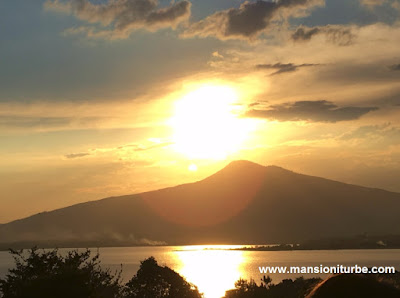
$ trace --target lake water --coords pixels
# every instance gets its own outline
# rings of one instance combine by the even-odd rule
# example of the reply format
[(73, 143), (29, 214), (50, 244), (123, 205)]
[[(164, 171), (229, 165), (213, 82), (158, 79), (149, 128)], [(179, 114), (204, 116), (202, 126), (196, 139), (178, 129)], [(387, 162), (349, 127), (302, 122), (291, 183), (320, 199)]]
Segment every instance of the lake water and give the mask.
[[(224, 296), (226, 290), (234, 288), (234, 282), (240, 278), (253, 279), (258, 282), (263, 275), (259, 271), (259, 266), (334, 266), (338, 265), (351, 266), (356, 264), (360, 266), (393, 266), (400, 271), (400, 250), (346, 250), (324, 251), (278, 251), (274, 252), (264, 251), (233, 251), (228, 249), (236, 246), (186, 246), (172, 247), (163, 247), (100, 248), (99, 252), (102, 266), (114, 270), (118, 270), (122, 264), (124, 282), (128, 280), (137, 272), (141, 261), (153, 255), (160, 265), (166, 265), (185, 277), (189, 281), (198, 286), (199, 290), (204, 293), (206, 298), (219, 298)], [(0, 275), (2, 278), (14, 263), (12, 258), (8, 252), (0, 252)], [(296, 278), (302, 274), (270, 274), (276, 284), (284, 278)], [(323, 278), (327, 275), (305, 275), (305, 277), (319, 276)], [(68, 250), (60, 249), (60, 254)], [(92, 249), (94, 253), (98, 249)]]

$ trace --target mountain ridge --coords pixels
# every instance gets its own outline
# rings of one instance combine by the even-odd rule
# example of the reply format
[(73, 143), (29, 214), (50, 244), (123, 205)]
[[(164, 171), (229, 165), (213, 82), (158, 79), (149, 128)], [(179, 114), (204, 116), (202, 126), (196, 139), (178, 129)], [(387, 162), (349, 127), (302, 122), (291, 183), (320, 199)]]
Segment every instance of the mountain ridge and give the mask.
[(38, 243), (79, 244), (117, 245), (164, 244), (244, 243), (253, 244), (302, 241), (323, 236), (344, 236), (365, 233), (400, 233), (400, 223), (394, 211), (400, 209), (400, 194), (378, 189), (352, 185), (323, 178), (300, 174), (275, 166), (264, 166), (246, 161), (235, 161), (203, 180), (157, 190), (136, 194), (112, 197), (77, 204), (63, 208), (40, 213), (0, 225), (0, 245), (15, 243)]

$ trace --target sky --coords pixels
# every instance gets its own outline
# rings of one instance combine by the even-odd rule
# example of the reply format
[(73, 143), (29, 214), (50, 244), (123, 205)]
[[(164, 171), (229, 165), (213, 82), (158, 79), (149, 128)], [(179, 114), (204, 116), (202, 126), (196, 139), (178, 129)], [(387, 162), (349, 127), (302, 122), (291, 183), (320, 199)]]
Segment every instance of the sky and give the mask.
[(219, 170), (233, 160), (244, 159), (266, 165), (277, 165), (293, 171), (350, 183), (400, 192), (400, 0), (278, 0), (274, 1), (204, 0), (44, 0), (0, 1), (0, 224), (37, 213), (106, 197), (137, 193), (200, 180)]

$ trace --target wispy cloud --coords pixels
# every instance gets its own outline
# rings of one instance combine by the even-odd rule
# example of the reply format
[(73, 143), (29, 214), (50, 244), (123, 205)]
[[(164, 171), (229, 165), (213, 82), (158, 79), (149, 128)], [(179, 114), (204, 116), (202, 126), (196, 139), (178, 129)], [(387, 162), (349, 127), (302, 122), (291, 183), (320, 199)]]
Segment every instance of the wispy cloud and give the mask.
[(90, 155), (90, 153), (71, 153), (73, 154), (69, 154), (65, 155), (65, 158), (70, 159), (72, 159), (84, 157)]
[(369, 7), (380, 6), (384, 4), (384, 3), (388, 1), (386, 0), (359, 0), (361, 5), (363, 5)]
[(276, 70), (270, 75), (275, 75), (284, 73), (288, 72), (292, 72), (296, 71), (300, 68), (307, 67), (316, 66), (320, 64), (302, 64), (286, 63), (288, 64), (282, 63), (277, 63), (275, 64), (260, 64), (256, 65), (257, 70), (258, 69), (269, 69)]
[(391, 123), (386, 123), (379, 125), (368, 125), (359, 127), (356, 129), (346, 133), (341, 136), (341, 140), (367, 139), (370, 143), (373, 140), (379, 139), (384, 140), (392, 145), (396, 144), (400, 144), (400, 127), (393, 126)]
[(150, 151), (148, 150), (163, 148), (173, 144), (172, 142), (168, 141), (161, 141), (161, 140), (156, 143), (152, 142), (151, 144), (144, 145), (140, 143), (134, 144), (128, 144), (116, 147), (106, 148), (95, 148), (91, 149), (86, 152), (70, 153), (63, 156), (67, 159), (73, 159), (80, 158), (88, 156), (92, 156), (101, 153), (120, 152), (127, 151), (131, 152), (135, 152)]
[(12, 115), (0, 115), (0, 129), (19, 130), (45, 130), (72, 129), (78, 127), (94, 126), (106, 118), (99, 117), (68, 117), (56, 116), (52, 117), (38, 116), (28, 116)]
[(368, 113), (368, 112), (377, 110), (377, 107), (356, 107), (352, 106), (344, 107), (340, 107), (328, 101), (322, 100), (318, 101), (299, 101), (292, 103), (286, 103), (275, 105), (271, 105), (270, 107), (263, 109), (252, 109), (246, 113), (246, 117), (263, 118), (281, 121), (298, 121), (321, 122), (331, 122), (333, 123), (343, 121), (355, 120)]
[(329, 25), (325, 25), (327, 26), (311, 27), (312, 28), (302, 26), (296, 29), (296, 30), (292, 35), (292, 41), (307, 41), (311, 40), (314, 36), (319, 35), (326, 35), (327, 40), (335, 44), (343, 46), (352, 44), (356, 36), (352, 33), (351, 29), (345, 26), (335, 25), (337, 26)]
[(117, 149), (121, 149), (128, 148), (133, 151), (145, 151), (158, 148), (162, 148), (173, 144), (173, 142), (165, 141), (163, 142), (161, 141), (155, 144), (144, 146), (146, 145), (138, 144), (130, 144), (122, 146), (117, 147)]

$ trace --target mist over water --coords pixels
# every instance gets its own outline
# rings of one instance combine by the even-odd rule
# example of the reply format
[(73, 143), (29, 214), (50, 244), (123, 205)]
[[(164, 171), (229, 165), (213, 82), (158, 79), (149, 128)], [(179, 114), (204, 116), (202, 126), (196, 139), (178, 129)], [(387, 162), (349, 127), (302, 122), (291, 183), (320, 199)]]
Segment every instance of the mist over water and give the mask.
[[(356, 264), (360, 266), (393, 266), (400, 271), (400, 249), (386, 250), (332, 250), (310, 251), (246, 251), (228, 250), (232, 248), (237, 248), (242, 246), (165, 246), (163, 247), (137, 247), (103, 248), (98, 249), (102, 267), (116, 270), (123, 269), (122, 276), (124, 281), (129, 280), (139, 270), (140, 262), (153, 255), (161, 266), (168, 266), (182, 275), (189, 281), (198, 286), (200, 291), (204, 293), (206, 298), (219, 298), (223, 296), (226, 290), (234, 288), (234, 283), (240, 278), (248, 279), (252, 278), (257, 282), (263, 277), (258, 268), (262, 266), (334, 266), (338, 265), (351, 266)], [(12, 257), (8, 252), (2, 251), (0, 255), (0, 276), (3, 277), (14, 264)], [(282, 279), (298, 277), (302, 274), (272, 274), (273, 283), (279, 283)], [(328, 275), (306, 275), (306, 277), (318, 276), (324, 278)], [(61, 254), (65, 253), (71, 249), (60, 249)], [(91, 249), (93, 253), (97, 252), (97, 248)]]

